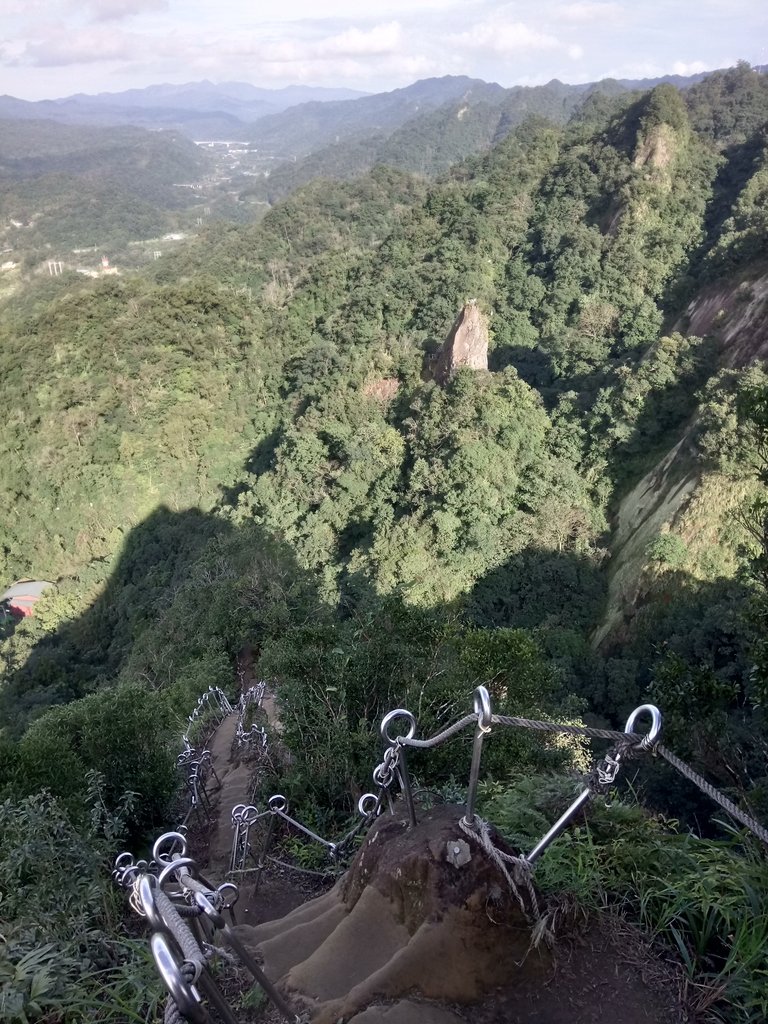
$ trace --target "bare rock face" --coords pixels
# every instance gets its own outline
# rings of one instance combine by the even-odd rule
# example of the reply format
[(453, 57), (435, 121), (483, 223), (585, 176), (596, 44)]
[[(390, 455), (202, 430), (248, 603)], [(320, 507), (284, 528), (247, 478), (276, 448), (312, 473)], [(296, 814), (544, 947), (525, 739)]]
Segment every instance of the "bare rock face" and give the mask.
[(462, 309), (438, 355), (434, 369), (434, 380), (441, 384), (445, 384), (456, 369), (463, 367), (478, 370), (488, 370), (488, 329), (486, 320), (474, 299)]
[[(493, 987), (523, 979), (543, 983), (552, 964), (549, 954), (531, 948), (531, 926), (496, 865), (475, 842), (468, 843), (458, 824), (464, 808), (446, 805), (421, 814), (419, 825), (411, 830), (401, 818), (384, 815), (375, 823), (345, 877), (330, 891), (279, 920), (237, 929), (243, 942), (263, 957), (265, 971), (299, 1007), (309, 1011), (313, 1024), (334, 1024), (338, 1021), (373, 1022), (429, 1021), (435, 1024), (459, 1024), (445, 1003), (467, 1003), (483, 998)], [(386, 1013), (372, 1004), (397, 1001)], [(417, 1000), (415, 1013), (408, 1000)]]
[(679, 147), (676, 141), (674, 130), (668, 124), (660, 124), (650, 131), (647, 136), (637, 147), (633, 162), (635, 167), (648, 167), (653, 170), (662, 171), (669, 167), (673, 160)]

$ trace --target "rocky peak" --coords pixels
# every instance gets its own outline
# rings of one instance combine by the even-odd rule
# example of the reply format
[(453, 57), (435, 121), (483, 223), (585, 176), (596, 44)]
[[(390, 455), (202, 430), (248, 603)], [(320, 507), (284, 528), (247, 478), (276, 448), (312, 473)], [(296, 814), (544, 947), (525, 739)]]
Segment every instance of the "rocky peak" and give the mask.
[(434, 368), (434, 379), (441, 384), (446, 384), (455, 370), (462, 367), (478, 370), (488, 370), (488, 329), (487, 322), (475, 300), (471, 300), (462, 309), (437, 356)]

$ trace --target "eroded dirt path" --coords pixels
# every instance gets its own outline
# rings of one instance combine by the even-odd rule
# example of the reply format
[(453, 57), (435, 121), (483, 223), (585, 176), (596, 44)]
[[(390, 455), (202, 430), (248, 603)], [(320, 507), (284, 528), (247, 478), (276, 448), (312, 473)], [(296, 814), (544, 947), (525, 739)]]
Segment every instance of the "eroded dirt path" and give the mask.
[(208, 871), (217, 879), (224, 879), (229, 869), (232, 843), (231, 811), (237, 804), (248, 803), (248, 792), (250, 777), (250, 767), (233, 754), (238, 717), (234, 712), (222, 721), (208, 746), (212, 756), (213, 764), (221, 782), (221, 787), (214, 800), (213, 810), (215, 823), (211, 831), (208, 854)]
[[(255, 874), (229, 877), (233, 836), (231, 817), (233, 808), (239, 804), (251, 804), (251, 785), (255, 766), (253, 762), (243, 758), (237, 748), (236, 739), (238, 717), (236, 712), (224, 719), (206, 745), (211, 753), (213, 765), (221, 783), (219, 790), (212, 794), (212, 819), (204, 837), (194, 844), (196, 854), (204, 864), (207, 877), (217, 883), (232, 879), (241, 890), (236, 913), (240, 922), (255, 924), (273, 920), (283, 916), (317, 894), (326, 886), (295, 872), (269, 864), (261, 876), (258, 892), (254, 892)], [(269, 691), (265, 696), (262, 707), (273, 735), (279, 728), (274, 697)]]

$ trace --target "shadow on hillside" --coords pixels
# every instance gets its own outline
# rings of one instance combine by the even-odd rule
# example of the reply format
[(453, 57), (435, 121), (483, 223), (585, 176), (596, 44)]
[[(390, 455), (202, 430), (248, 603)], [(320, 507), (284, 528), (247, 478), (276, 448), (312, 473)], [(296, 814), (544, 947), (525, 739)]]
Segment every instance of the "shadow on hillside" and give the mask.
[(240, 495), (247, 491), (247, 483), (243, 480), (243, 475), (257, 476), (270, 470), (273, 466), (275, 454), (283, 435), (282, 428), (277, 427), (262, 437), (253, 448), (243, 464), (243, 473), (239, 474), (239, 482), (231, 486), (220, 485), (219, 490), (222, 503), (227, 506), (236, 506)]
[(489, 352), (489, 369), (493, 372), (499, 372), (511, 366), (516, 369), (521, 379), (531, 387), (538, 391), (546, 391), (552, 387), (554, 377), (551, 360), (548, 354), (540, 349), (517, 345), (500, 345)]
[[(399, 684), (436, 671), (428, 656), (430, 630), (440, 623), (459, 620), (476, 627), (525, 629), (535, 634), (546, 660), (560, 670), (563, 697), (570, 693), (582, 698), (592, 714), (613, 725), (622, 725), (628, 710), (647, 699), (647, 687), (662, 665), (673, 687), (687, 686), (691, 665), (708, 666), (716, 685), (705, 691), (712, 706), (702, 707), (689, 736), (683, 732), (671, 737), (676, 750), (704, 765), (721, 786), (728, 777), (727, 753), (702, 749), (709, 733), (696, 733), (698, 721), (731, 721), (734, 694), (748, 677), (743, 628), (734, 609), (744, 606), (748, 589), (734, 581), (697, 582), (683, 572), (668, 573), (664, 584), (648, 595), (631, 630), (608, 651), (592, 652), (587, 637), (603, 611), (605, 577), (592, 560), (574, 553), (527, 549), (483, 576), (458, 604), (417, 609), (397, 594), (382, 598), (360, 572), (343, 578), (338, 606), (332, 608), (321, 596), (320, 579), (299, 567), (293, 549), (254, 524), (235, 526), (211, 514), (191, 510), (177, 513), (161, 507), (131, 531), (102, 594), (80, 617), (40, 640), (0, 693), (0, 715), (13, 736), (50, 706), (68, 703), (114, 682), (120, 674), (159, 689), (182, 678), (197, 693), (213, 682), (234, 681), (237, 653), (248, 643), (258, 658), (263, 639), (270, 638), (273, 659), (277, 643), (294, 678), (333, 680), (341, 630), (350, 629), (362, 646), (341, 653), (365, 666), (360, 672), (372, 694), (382, 672), (391, 680), (390, 697), (397, 701)], [(668, 772), (642, 770), (653, 805), (685, 820), (706, 822), (713, 808)], [(467, 668), (467, 702), (479, 679)], [(742, 750), (738, 764), (757, 771)], [(374, 720), (383, 710), (375, 702), (368, 709)], [(300, 641), (280, 646), (293, 630)], [(677, 676), (669, 668), (684, 665)]]
[(501, 566), (492, 570), (478, 581), (466, 600), (465, 608), (468, 619), (478, 626), (532, 628), (562, 627), (587, 632), (596, 623), (605, 594), (605, 576), (593, 559), (570, 552), (528, 548), (512, 557)]
[(706, 262), (714, 244), (721, 236), (726, 220), (732, 216), (735, 199), (739, 196), (756, 170), (765, 144), (762, 132), (758, 131), (744, 141), (732, 143), (722, 151), (722, 158), (712, 186), (712, 194), (705, 213), (701, 243), (691, 251), (685, 264), (680, 270), (665, 299), (665, 310), (674, 317), (701, 290), (702, 284), (717, 278), (723, 273), (723, 268), (716, 263), (707, 269)]
[[(320, 596), (319, 578), (299, 567), (293, 549), (254, 524), (235, 526), (220, 517), (194, 510), (175, 512), (161, 506), (130, 532), (100, 595), (83, 614), (40, 639), (0, 692), (0, 715), (10, 734), (18, 735), (49, 707), (68, 703), (112, 683), (129, 665), (131, 678), (142, 678), (156, 686), (168, 685), (182, 661), (173, 646), (182, 635), (186, 644), (200, 642), (200, 664), (205, 662), (212, 639), (234, 667), (236, 655), (245, 642), (258, 648), (260, 630), (295, 626), (330, 615), (338, 623), (363, 615), (375, 617), (384, 602), (365, 575), (341, 573), (339, 603), (332, 609)], [(429, 610), (438, 619), (460, 618), (476, 626), (581, 631), (585, 637), (599, 615), (604, 586), (598, 567), (586, 556), (528, 549), (487, 574), (460, 603)], [(370, 541), (369, 523), (364, 528), (351, 526), (339, 536), (339, 560)], [(404, 623), (419, 616), (400, 594), (387, 597), (388, 616)]]
[(60, 626), (53, 634), (44, 636), (32, 649), (24, 664), (10, 676), (0, 692), (0, 719), (16, 735), (50, 706), (68, 703), (96, 689), (119, 673), (138, 638), (163, 612), (173, 598), (174, 591), (187, 579), (191, 566), (211, 539), (226, 534), (231, 528), (222, 520), (193, 509), (178, 513), (161, 505), (129, 533), (114, 568), (98, 598), (81, 616)]

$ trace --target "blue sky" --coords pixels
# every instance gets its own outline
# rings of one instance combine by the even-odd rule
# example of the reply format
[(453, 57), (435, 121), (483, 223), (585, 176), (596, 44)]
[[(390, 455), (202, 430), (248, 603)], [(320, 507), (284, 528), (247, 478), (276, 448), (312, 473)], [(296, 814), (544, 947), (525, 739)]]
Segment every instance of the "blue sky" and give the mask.
[(381, 91), (434, 75), (465, 74), (506, 85), (539, 84), (554, 78), (581, 83), (606, 77), (641, 78), (670, 73), (686, 74), (732, 64), (738, 59), (768, 64), (768, 0), (524, 0), (504, 3), (493, 0), (327, 0), (283, 0), (275, 4), (245, 0), (0, 0), (0, 92), (30, 99), (53, 98), (80, 92), (116, 91), (162, 82), (238, 80), (272, 88), (297, 83)]

